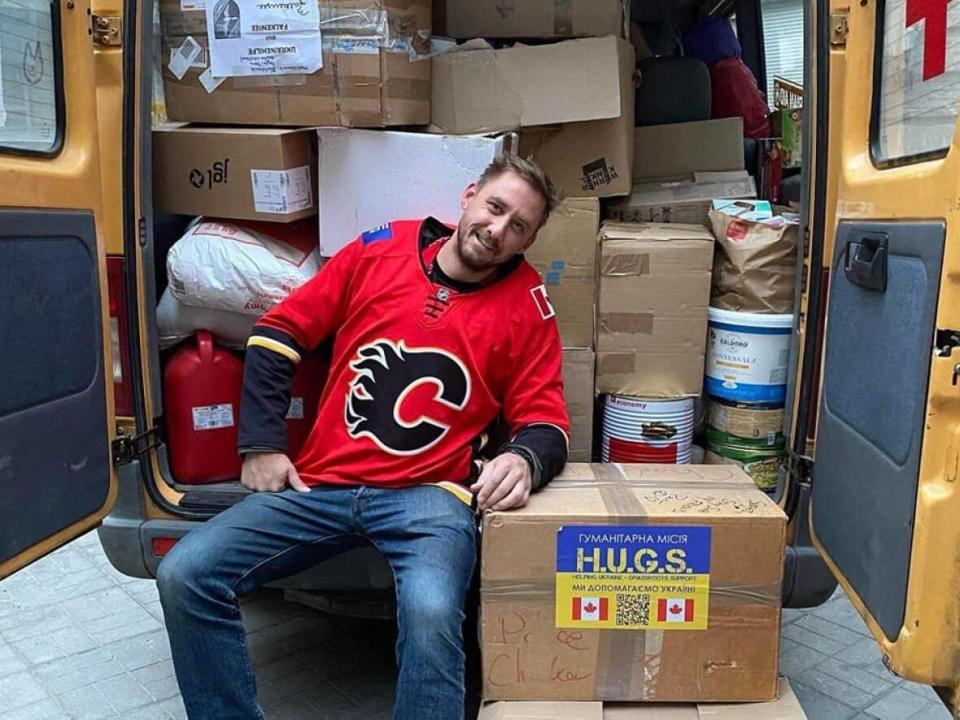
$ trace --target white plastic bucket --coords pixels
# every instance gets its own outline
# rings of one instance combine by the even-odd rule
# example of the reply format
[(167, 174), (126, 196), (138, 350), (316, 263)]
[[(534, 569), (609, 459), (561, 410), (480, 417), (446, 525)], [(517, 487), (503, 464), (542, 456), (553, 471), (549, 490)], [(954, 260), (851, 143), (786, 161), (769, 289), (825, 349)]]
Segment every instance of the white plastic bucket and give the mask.
[(608, 395), (605, 400), (602, 424), (601, 458), (604, 462), (685, 464), (690, 462), (694, 417), (694, 398), (664, 399), (649, 399), (619, 395)]
[(728, 311), (710, 307), (708, 311), (709, 322), (705, 387), (707, 393), (718, 398), (747, 403), (782, 403), (785, 399), (793, 318), (792, 314), (760, 314)]

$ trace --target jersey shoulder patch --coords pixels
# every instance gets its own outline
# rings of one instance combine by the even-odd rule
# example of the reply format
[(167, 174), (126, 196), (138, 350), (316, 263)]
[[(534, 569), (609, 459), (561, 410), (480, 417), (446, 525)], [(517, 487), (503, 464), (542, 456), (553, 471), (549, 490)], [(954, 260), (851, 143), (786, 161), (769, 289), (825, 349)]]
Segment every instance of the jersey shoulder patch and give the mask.
[(549, 298), (544, 283), (528, 289), (533, 302), (542, 319), (547, 320), (555, 316), (556, 312)]
[(390, 222), (361, 233), (361, 241), (364, 246), (383, 240), (389, 240), (393, 238), (393, 231)]

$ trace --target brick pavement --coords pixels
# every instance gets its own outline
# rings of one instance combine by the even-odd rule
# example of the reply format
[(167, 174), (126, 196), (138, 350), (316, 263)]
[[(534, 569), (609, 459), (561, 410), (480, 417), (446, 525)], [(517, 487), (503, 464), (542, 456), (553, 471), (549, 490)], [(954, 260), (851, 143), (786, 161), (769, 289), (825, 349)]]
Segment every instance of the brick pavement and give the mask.
[[(91, 533), (0, 583), (0, 716), (5, 720), (124, 718), (146, 720), (186, 717), (178, 693), (154, 583), (120, 576), (107, 562), (95, 533)], [(392, 660), (393, 627), (389, 623), (334, 618), (305, 607), (283, 602), (278, 591), (265, 590), (243, 604), (251, 652), (256, 665), (261, 701), (269, 720), (376, 720), (389, 718), (395, 669)], [(929, 688), (898, 680), (885, 669), (863, 623), (841, 593), (824, 605), (809, 611), (785, 610), (782, 637), (781, 672), (788, 676), (810, 720), (950, 720)]]

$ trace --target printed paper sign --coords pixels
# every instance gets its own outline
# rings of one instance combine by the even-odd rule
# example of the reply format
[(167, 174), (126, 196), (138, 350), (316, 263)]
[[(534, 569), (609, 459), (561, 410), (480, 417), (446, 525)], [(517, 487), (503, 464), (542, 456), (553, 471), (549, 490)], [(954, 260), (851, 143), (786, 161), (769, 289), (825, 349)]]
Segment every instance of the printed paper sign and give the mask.
[(207, 26), (213, 76), (220, 77), (312, 73), (322, 67), (322, 48), (318, 4), (304, 0), (218, 0), (206, 6)]
[(287, 170), (266, 170), (250, 169), (255, 211), (263, 213), (278, 214), (285, 214), (299, 211), (313, 206), (310, 171), (308, 165)]
[(178, 80), (182, 79), (187, 70), (201, 54), (202, 49), (198, 43), (189, 35), (180, 46), (180, 47), (172, 51), (168, 67), (173, 74)]
[(205, 0), (180, 0), (180, 7), (182, 12), (191, 11), (204, 11), (206, 7)]
[(567, 526), (558, 530), (556, 580), (556, 626), (564, 628), (696, 630), (705, 630), (708, 626), (710, 573), (711, 528), (699, 526), (654, 526)]
[(200, 75), (199, 79), (208, 94), (213, 92), (219, 85), (223, 83), (226, 78), (218, 77), (214, 77), (210, 68), (208, 68)]
[(230, 427), (234, 426), (233, 411), (233, 406), (232, 403), (192, 407), (193, 425), (196, 431), (216, 429)]

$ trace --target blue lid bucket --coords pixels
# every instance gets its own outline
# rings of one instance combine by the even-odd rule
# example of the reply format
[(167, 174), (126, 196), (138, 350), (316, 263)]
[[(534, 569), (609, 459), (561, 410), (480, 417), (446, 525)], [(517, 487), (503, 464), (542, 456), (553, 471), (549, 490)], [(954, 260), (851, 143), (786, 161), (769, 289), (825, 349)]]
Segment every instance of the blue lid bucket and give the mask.
[(708, 310), (708, 334), (705, 387), (708, 394), (721, 399), (745, 403), (783, 403), (786, 396), (786, 384), (794, 316), (790, 314), (761, 314), (729, 311), (711, 307)]

